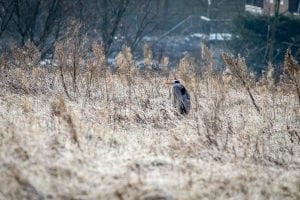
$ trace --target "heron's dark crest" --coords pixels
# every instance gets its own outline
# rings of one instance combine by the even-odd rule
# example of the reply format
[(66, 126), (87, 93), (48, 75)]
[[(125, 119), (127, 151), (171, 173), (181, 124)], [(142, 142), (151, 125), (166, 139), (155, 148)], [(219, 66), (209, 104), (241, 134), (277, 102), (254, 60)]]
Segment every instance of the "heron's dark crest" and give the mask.
[(175, 84), (180, 84), (180, 82), (175, 76), (173, 82)]

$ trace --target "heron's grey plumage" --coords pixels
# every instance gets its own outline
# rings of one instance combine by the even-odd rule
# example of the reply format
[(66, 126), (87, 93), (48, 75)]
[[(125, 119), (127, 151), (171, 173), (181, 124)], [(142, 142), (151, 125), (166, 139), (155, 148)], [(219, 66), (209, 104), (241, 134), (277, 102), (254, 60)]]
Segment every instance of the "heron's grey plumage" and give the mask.
[(175, 79), (173, 82), (171, 92), (172, 92), (171, 97), (173, 106), (176, 108), (179, 113), (184, 114), (188, 114), (190, 110), (190, 106), (191, 104), (190, 100), (190, 96), (187, 90), (179, 81)]

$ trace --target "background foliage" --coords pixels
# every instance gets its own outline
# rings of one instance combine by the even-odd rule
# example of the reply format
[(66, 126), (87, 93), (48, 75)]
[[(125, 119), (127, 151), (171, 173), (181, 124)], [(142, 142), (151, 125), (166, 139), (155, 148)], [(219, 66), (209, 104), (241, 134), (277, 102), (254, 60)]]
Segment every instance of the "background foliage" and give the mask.
[[(228, 43), (230, 48), (235, 54), (239, 53), (246, 58), (248, 63), (253, 70), (260, 72), (265, 69), (265, 67), (270, 60), (273, 64), (278, 64), (282, 63), (286, 49), (290, 48), (295, 58), (299, 60), (300, 56), (300, 29), (295, 27), (300, 27), (300, 17), (292, 15), (279, 15), (275, 33), (274, 41), (272, 41), (271, 34), (271, 27), (275, 20), (275, 16), (261, 15), (253, 15), (245, 13), (244, 14), (240, 14), (234, 17), (231, 29), (235, 38)], [(274, 47), (270, 50), (270, 43), (274, 42)], [(277, 68), (277, 72), (281, 69)]]

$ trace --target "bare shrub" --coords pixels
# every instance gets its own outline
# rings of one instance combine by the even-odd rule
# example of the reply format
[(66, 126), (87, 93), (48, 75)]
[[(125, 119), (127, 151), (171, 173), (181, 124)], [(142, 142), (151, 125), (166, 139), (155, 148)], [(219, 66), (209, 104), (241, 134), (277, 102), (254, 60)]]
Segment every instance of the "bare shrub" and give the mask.
[(117, 72), (121, 74), (122, 75), (124, 75), (129, 78), (130, 76), (136, 72), (136, 66), (135, 61), (133, 57), (133, 55), (131, 51), (131, 48), (125, 45), (121, 52), (119, 52), (115, 59), (116, 61), (117, 68)]
[[(32, 42), (27, 42), (23, 48), (19, 48), (14, 43), (11, 47), (12, 54), (12, 58), (10, 62), (5, 61), (2, 66), (5, 66), (5, 70), (3, 72), (6, 76), (6, 80), (9, 87), (13, 89), (17, 92), (29, 94), (35, 94), (39, 91), (42, 91), (45, 84), (43, 80), (43, 75), (42, 71), (40, 67), (40, 57), (41, 55), (39, 50)], [(40, 71), (40, 73), (36, 72)]]
[(24, 70), (32, 70), (32, 68), (36, 67), (40, 66), (39, 65), (41, 54), (39, 50), (33, 43), (28, 41), (24, 46), (23, 48), (19, 48), (16, 44), (13, 44), (11, 47), (14, 63), (15, 66)]
[(122, 50), (116, 57), (117, 72), (121, 75), (122, 79), (126, 81), (127, 85), (128, 92), (128, 96), (131, 102), (132, 90), (132, 83), (134, 79), (134, 77), (137, 73), (137, 69), (135, 61), (130, 47), (125, 46)]
[[(77, 23), (72, 23), (69, 29), (66, 33), (64, 39), (60, 41), (55, 44), (55, 48), (54, 57), (57, 61), (57, 65), (59, 66), (60, 72), (61, 80), (65, 93), (70, 100), (76, 98), (79, 92), (78, 84), (80, 76), (82, 66), (85, 62), (87, 53), (86, 39), (82, 36), (81, 31), (81, 25)], [(67, 77), (71, 77), (72, 93), (71, 97), (70, 91), (70, 87), (69, 89)]]
[(56, 72), (46, 68), (39, 67), (35, 67), (30, 70), (31, 71), (20, 69), (22, 68), (17, 68), (11, 69), (6, 72), (6, 83), (5, 81), (6, 86), (10, 91), (14, 91), (16, 93), (31, 95), (47, 94), (51, 94), (54, 88), (54, 83), (56, 75)]

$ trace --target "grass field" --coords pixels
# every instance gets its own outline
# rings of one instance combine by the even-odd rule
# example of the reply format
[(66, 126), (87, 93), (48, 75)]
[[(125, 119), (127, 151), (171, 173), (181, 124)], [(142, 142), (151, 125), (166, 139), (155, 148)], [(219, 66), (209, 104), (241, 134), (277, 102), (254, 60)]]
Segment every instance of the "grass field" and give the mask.
[[(231, 72), (218, 73), (213, 70), (213, 63), (211, 59), (204, 59), (202, 67), (187, 56), (182, 59), (175, 71), (169, 71), (164, 68), (158, 72), (140, 71), (134, 68), (134, 61), (128, 48), (117, 56), (117, 68), (112, 72), (106, 68), (100, 46), (94, 45), (94, 57), (86, 58), (80, 54), (71, 58), (61, 45), (57, 47), (57, 62), (55, 66), (41, 67), (33, 47), (25, 49), (15, 49), (13, 59), (1, 58), (0, 105), (0, 199), (242, 199), (300, 199), (300, 109), (297, 89), (299, 81), (299, 71), (292, 72), (290, 65), (296, 64), (286, 58), (287, 77), (284, 77), (275, 85), (269, 75), (271, 67), (264, 78), (256, 81), (246, 69), (242, 58), (232, 58), (224, 54), (224, 58)], [(170, 100), (170, 88), (163, 83), (168, 79), (175, 76), (183, 80), (192, 97), (192, 109), (188, 115), (182, 116), (172, 107)], [(204, 49), (205, 57), (210, 57), (209, 51)], [(197, 73), (197, 68), (208, 69)]]

